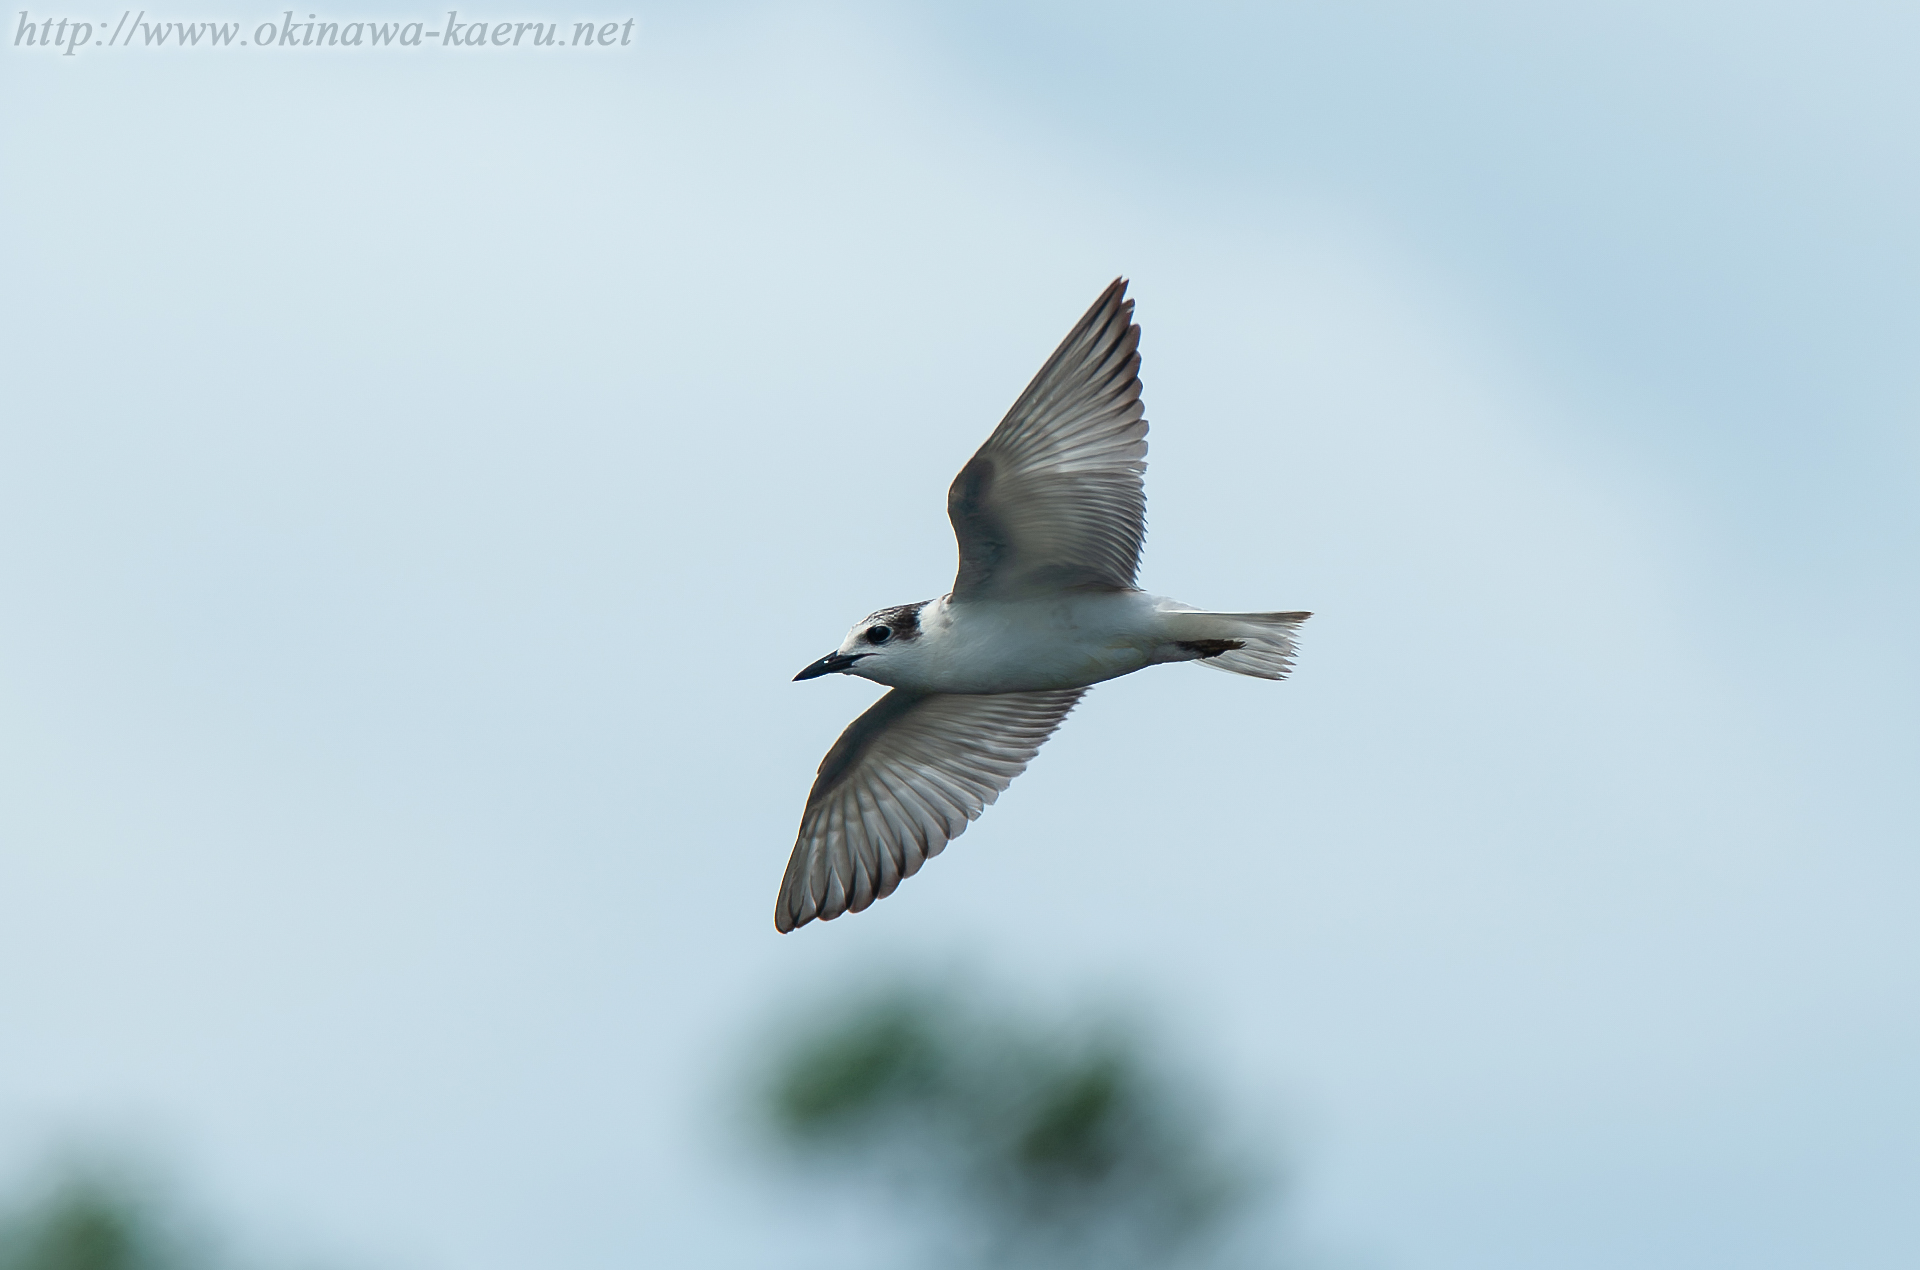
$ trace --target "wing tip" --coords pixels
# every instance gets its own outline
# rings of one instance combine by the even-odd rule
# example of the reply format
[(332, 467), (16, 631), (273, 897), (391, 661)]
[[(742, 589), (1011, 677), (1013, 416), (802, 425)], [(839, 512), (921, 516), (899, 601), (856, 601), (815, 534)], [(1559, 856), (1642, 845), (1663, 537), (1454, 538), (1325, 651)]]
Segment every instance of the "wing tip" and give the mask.
[(806, 912), (805, 904), (795, 904), (791, 879), (784, 880), (777, 897), (774, 918), (775, 929), (780, 934), (788, 934), (811, 920), (812, 914)]
[(773, 923), (778, 934), (788, 934), (816, 920), (831, 920), (838, 912), (822, 912), (817, 906), (803, 903), (796, 909), (785, 889), (777, 900)]

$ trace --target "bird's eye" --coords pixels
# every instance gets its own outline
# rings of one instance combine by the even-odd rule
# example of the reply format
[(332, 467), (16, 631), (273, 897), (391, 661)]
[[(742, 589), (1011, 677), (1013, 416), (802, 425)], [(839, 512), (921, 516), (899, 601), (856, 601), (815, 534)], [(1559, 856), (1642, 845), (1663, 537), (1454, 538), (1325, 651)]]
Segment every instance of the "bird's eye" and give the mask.
[(892, 633), (889, 627), (882, 625), (876, 625), (868, 629), (865, 633), (865, 637), (868, 642), (876, 645), (884, 643), (889, 639)]

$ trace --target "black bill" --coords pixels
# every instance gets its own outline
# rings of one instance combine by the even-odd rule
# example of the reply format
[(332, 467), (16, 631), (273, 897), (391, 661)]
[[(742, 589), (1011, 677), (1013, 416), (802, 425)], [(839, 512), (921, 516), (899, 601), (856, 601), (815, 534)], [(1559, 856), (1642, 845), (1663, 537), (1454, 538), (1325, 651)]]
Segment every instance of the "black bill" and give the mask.
[(794, 677), (794, 681), (804, 681), (832, 673), (839, 673), (847, 670), (868, 654), (859, 654), (847, 655), (836, 652), (820, 659), (806, 667)]

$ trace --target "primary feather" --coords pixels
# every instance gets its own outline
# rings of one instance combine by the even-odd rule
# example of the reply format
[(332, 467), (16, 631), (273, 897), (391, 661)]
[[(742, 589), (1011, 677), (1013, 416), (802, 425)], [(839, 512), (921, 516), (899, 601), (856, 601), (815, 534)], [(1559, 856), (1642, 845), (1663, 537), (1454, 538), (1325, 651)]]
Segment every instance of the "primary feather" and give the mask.
[(955, 601), (1001, 598), (1079, 587), (1122, 589), (1134, 586), (1145, 525), (1144, 474), (1148, 427), (1141, 402), (1139, 328), (1131, 322), (1132, 301), (1124, 299), (1126, 279), (1116, 279), (1075, 326), (952, 484), (947, 504), (961, 558), (952, 594)]
[(783, 933), (816, 918), (827, 919), (864, 908), (887, 895), (956, 836), (1010, 785), (1081, 697), (1081, 690), (994, 694), (928, 694), (894, 688), (849, 725), (821, 762), (780, 892), (775, 925)]

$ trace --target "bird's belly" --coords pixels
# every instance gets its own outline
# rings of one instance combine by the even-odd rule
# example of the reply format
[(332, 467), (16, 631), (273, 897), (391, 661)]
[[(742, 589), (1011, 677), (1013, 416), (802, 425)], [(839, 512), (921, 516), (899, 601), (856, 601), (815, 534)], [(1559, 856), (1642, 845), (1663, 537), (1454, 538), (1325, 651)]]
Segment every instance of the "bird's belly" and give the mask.
[(1146, 654), (1130, 647), (1102, 646), (1065, 651), (1058, 649), (1035, 649), (1020, 657), (959, 658), (936, 675), (938, 692), (993, 693), (1079, 688), (1131, 673), (1149, 664)]
[(1134, 605), (1118, 597), (985, 606), (957, 614), (937, 656), (927, 665), (929, 683), (911, 685), (935, 691), (973, 693), (1035, 691), (1084, 687), (1137, 671), (1149, 664), (1156, 639), (1133, 612)]

